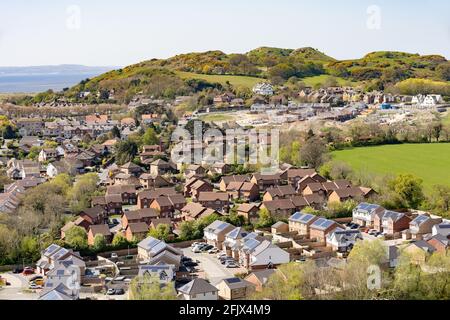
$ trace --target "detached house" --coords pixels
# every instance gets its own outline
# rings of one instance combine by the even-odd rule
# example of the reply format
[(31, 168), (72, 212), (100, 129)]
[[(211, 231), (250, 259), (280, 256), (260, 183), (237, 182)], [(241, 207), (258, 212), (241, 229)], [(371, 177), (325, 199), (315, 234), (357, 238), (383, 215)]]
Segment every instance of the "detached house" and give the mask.
[(259, 189), (257, 185), (253, 183), (249, 182), (238, 182), (232, 181), (226, 186), (226, 191), (229, 195), (231, 199), (237, 199), (246, 201), (250, 202), (259, 200), (260, 196)]
[(308, 237), (310, 236), (310, 227), (319, 217), (315, 216), (315, 215), (298, 212), (297, 212), (289, 218), (289, 231), (292, 232), (298, 232), (299, 235), (304, 235)]
[(409, 229), (413, 240), (414, 239), (420, 240), (422, 239), (424, 235), (432, 233), (432, 229), (434, 225), (440, 224), (442, 222), (442, 218), (433, 218), (428, 215), (424, 214), (418, 216), (413, 220), (409, 223)]
[(263, 174), (257, 173), (252, 176), (251, 181), (253, 183), (257, 185), (258, 185), (260, 191), (266, 191), (266, 189), (277, 186), (281, 185), (281, 179), (280, 174)]
[(154, 199), (155, 199), (161, 196), (173, 196), (178, 194), (175, 188), (156, 188), (158, 189), (151, 190), (147, 190), (141, 191), (138, 195), (137, 206), (141, 209), (145, 208), (149, 208)]
[(340, 227), (340, 225), (334, 221), (323, 218), (319, 218), (313, 222), (310, 226), (310, 238), (313, 239), (317, 240), (319, 242), (325, 242), (326, 240), (326, 236), (332, 231), (338, 227)]
[(217, 286), (219, 293), (219, 297), (225, 300), (244, 300), (250, 296), (255, 290), (255, 285), (245, 280), (238, 278), (229, 278), (221, 281)]
[(220, 188), (220, 191), (226, 192), (228, 184), (232, 182), (250, 182), (250, 178), (246, 175), (233, 175), (229, 176), (223, 176), (219, 184)]
[(99, 225), (91, 225), (88, 234), (88, 244), (89, 246), (93, 246), (95, 242), (95, 237), (98, 235), (103, 235), (107, 243), (110, 243), (112, 240), (112, 234), (107, 224), (101, 224)]
[(220, 221), (221, 220), (217, 220), (211, 224), (204, 229), (204, 237), (207, 243), (214, 246), (220, 250), (224, 249), (223, 248), (223, 243), (225, 240), (226, 234), (227, 234), (235, 228), (234, 226), (226, 222)]
[(178, 289), (179, 294), (182, 296), (183, 300), (191, 300), (195, 301), (195, 300), (199, 301), (204, 300), (218, 300), (218, 289), (205, 280), (200, 278), (198, 278), (193, 280), (187, 284)]
[(181, 212), (181, 209), (186, 205), (186, 201), (184, 197), (178, 194), (179, 195), (160, 196), (153, 200), (150, 207), (158, 211), (161, 218), (173, 218), (176, 211)]
[(229, 197), (227, 193), (219, 192), (201, 192), (197, 200), (198, 202), (199, 203), (205, 207), (213, 209), (219, 212), (224, 212), (228, 211), (229, 207)]
[(163, 177), (159, 175), (151, 175), (153, 174), (143, 173), (139, 178), (140, 185), (145, 189), (158, 188), (168, 187), (172, 185), (171, 184), (168, 180)]
[(149, 231), (149, 226), (147, 223), (143, 222), (139, 222), (135, 223), (129, 223), (126, 228), (125, 233), (125, 235), (128, 241), (143, 240), (147, 235)]
[(122, 204), (125, 205), (136, 205), (137, 203), (137, 197), (136, 186), (134, 185), (116, 185), (114, 186), (110, 186), (107, 188), (106, 195), (120, 195), (122, 199)]
[(326, 236), (326, 240), (327, 246), (331, 246), (334, 251), (342, 252), (346, 252), (350, 251), (358, 240), (363, 240), (362, 233), (358, 230), (345, 230), (338, 227), (328, 234)]
[(279, 265), (289, 263), (290, 259), (290, 254), (286, 251), (273, 244), (269, 241), (264, 239), (260, 240), (256, 238), (249, 238), (247, 239), (243, 239), (243, 246), (240, 252), (239, 260), (242, 265), (249, 270), (266, 269), (274, 268)]
[(285, 185), (287, 186), (278, 186), (270, 188), (267, 189), (266, 192), (263, 197), (263, 201), (271, 201), (281, 199), (286, 199), (297, 194), (294, 188), (290, 185)]
[(213, 190), (213, 186), (208, 182), (202, 180), (198, 180), (190, 186), (190, 196), (193, 198), (198, 199), (201, 193), (206, 192), (212, 192)]
[(353, 209), (352, 215), (353, 219), (353, 222), (363, 227), (368, 227), (372, 228), (374, 224), (375, 216), (379, 216), (380, 217), (384, 214), (385, 210), (384, 208), (380, 206), (375, 204), (371, 204), (363, 202)]
[(377, 231), (382, 232), (386, 234), (393, 235), (409, 228), (409, 225), (412, 219), (404, 213), (402, 213), (391, 211), (385, 211), (382, 216), (375, 216), (374, 223), (374, 227)]
[(255, 204), (253, 204), (243, 203), (238, 206), (237, 210), (237, 214), (244, 217), (245, 219), (251, 223), (255, 223), (258, 221), (259, 217), (258, 212), (259, 214), (259, 206)]
[(46, 162), (52, 160), (54, 160), (58, 158), (58, 154), (56, 149), (45, 148), (41, 150), (38, 157), (38, 161), (41, 162)]

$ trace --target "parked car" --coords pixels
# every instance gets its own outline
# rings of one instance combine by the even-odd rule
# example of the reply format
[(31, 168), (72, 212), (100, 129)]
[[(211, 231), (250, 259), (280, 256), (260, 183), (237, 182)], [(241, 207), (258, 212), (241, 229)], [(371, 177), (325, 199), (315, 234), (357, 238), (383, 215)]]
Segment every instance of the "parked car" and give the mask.
[(240, 267), (235, 263), (237, 262), (231, 261), (227, 261), (225, 265), (226, 268), (236, 268)]
[(106, 294), (109, 295), (114, 295), (116, 292), (116, 290), (112, 288), (108, 289)]
[(213, 248), (207, 251), (209, 252), (207, 253), (211, 254), (215, 254), (219, 251), (218, 250), (217, 248)]
[(192, 260), (192, 258), (184, 256), (181, 258), (181, 262), (193, 261)]
[(229, 257), (227, 257), (227, 258), (220, 261), (222, 265), (223, 264), (224, 265), (228, 262), (235, 262), (235, 260), (233, 258)]
[(211, 245), (208, 245), (204, 246), (200, 249), (202, 252), (206, 252), (214, 248), (215, 247)]
[(194, 267), (198, 266), (198, 263), (193, 261), (187, 261), (183, 263), (185, 267)]
[(29, 287), (30, 290), (35, 290), (42, 289), (42, 286), (38, 285), (33, 283), (34, 284), (30, 284)]
[(118, 257), (117, 253), (111, 253), (111, 259), (118, 259)]
[(125, 293), (124, 289), (120, 288), (118, 289), (116, 289), (115, 292), (116, 295), (124, 295)]
[(30, 275), (34, 274), (34, 269), (30, 267), (26, 267), (26, 269), (25, 267), (22, 273), (24, 275)]
[(14, 275), (15, 274), (19, 274), (23, 272), (23, 268), (19, 267), (15, 268), (13, 270)]
[(201, 242), (194, 242), (191, 244), (191, 248), (192, 248), (200, 244), (204, 244)]
[(224, 257), (228, 255), (224, 252), (221, 252), (217, 254), (217, 258), (220, 259), (222, 257)]
[(38, 275), (31, 277), (29, 280), (30, 282), (38, 280), (42, 280), (44, 279), (43, 276), (39, 275)]

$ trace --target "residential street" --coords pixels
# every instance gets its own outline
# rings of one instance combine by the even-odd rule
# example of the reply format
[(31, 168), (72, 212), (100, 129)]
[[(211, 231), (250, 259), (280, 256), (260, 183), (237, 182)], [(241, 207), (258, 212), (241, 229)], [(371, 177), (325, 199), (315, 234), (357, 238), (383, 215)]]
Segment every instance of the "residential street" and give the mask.
[(6, 273), (1, 275), (12, 285), (0, 289), (0, 300), (35, 300), (39, 297), (37, 293), (26, 293), (22, 290), (27, 289), (28, 285), (27, 280), (23, 276), (10, 273)]

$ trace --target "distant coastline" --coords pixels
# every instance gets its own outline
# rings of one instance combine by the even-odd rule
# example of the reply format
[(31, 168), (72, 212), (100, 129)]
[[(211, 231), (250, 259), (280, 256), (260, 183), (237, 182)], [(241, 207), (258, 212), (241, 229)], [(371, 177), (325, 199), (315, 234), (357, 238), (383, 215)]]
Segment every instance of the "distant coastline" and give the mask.
[(60, 66), (42, 66), (20, 67), (0, 67), (0, 93), (32, 93), (41, 92), (49, 90), (59, 91), (63, 89), (74, 85), (87, 78), (91, 78), (114, 69), (117, 67), (92, 67), (76, 65), (62, 65)]

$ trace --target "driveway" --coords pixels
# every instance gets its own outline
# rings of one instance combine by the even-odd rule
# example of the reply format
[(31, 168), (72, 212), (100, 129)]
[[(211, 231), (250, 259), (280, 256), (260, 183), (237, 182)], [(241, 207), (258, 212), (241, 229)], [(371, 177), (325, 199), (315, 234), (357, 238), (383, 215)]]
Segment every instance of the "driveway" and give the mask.
[(187, 257), (191, 257), (194, 261), (198, 260), (200, 263), (198, 267), (200, 269), (205, 273), (205, 277), (210, 281), (212, 285), (216, 285), (226, 278), (230, 278), (235, 276), (235, 274), (246, 272), (248, 271), (244, 268), (239, 268), (229, 269), (225, 267), (220, 263), (215, 254), (199, 253), (193, 253), (190, 248), (183, 249), (183, 254)]
[(28, 280), (23, 276), (10, 273), (0, 274), (12, 285), (4, 287), (0, 290), (0, 300), (38, 300), (38, 293), (32, 293), (24, 292), (24, 290), (28, 288)]

